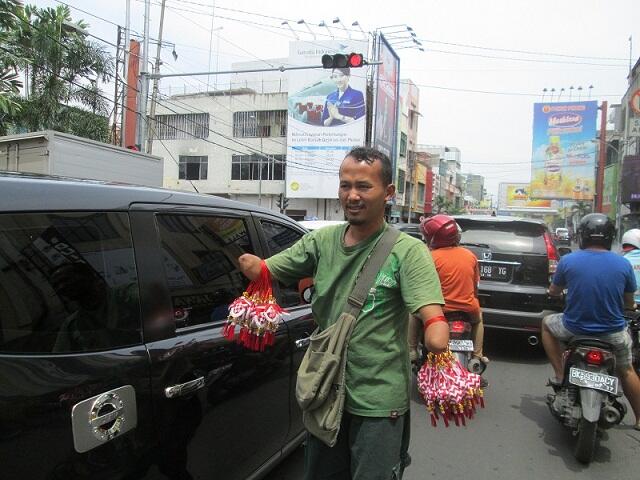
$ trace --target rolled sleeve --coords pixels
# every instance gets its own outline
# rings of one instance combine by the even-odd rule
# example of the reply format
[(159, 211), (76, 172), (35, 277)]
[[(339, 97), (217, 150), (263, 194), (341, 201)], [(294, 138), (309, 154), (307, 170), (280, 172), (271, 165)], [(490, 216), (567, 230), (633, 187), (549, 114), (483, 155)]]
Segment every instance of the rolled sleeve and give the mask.
[(444, 305), (444, 300), (438, 275), (434, 263), (430, 254), (424, 245), (416, 243), (409, 251), (401, 263), (400, 268), (400, 283), (402, 296), (405, 303), (410, 312), (415, 313), (423, 307), (427, 305), (436, 304)]
[(314, 275), (317, 262), (317, 252), (315, 235), (311, 232), (302, 237), (299, 241), (287, 249), (265, 260), (267, 267), (274, 278), (287, 285), (291, 285), (301, 279), (310, 277)]

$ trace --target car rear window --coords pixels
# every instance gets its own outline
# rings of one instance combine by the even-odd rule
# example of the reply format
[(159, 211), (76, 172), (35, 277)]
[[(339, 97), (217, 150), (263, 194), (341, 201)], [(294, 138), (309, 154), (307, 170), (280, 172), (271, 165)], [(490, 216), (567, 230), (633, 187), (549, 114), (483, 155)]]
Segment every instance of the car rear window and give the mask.
[(546, 230), (542, 225), (524, 222), (501, 222), (469, 221), (457, 220), (462, 230), (461, 243), (482, 246), (487, 245), (493, 252), (546, 254), (546, 246), (543, 235)]

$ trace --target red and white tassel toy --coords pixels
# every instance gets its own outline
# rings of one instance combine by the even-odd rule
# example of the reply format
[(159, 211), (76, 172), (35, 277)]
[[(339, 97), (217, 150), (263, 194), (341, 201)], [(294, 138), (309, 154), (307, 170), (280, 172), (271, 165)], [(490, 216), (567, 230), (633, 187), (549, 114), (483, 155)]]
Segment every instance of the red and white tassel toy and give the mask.
[(223, 328), (223, 336), (229, 340), (233, 340), (236, 335), (236, 325), (240, 328), (236, 341), (248, 349), (254, 351), (264, 351), (266, 347), (274, 344), (276, 332), (283, 319), (283, 315), (288, 314), (277, 304), (273, 295), (271, 275), (264, 261), (261, 261), (261, 272), (258, 278), (250, 282), (246, 290), (241, 297), (236, 298), (229, 306), (229, 313), (227, 322)]
[(470, 372), (460, 364), (449, 350), (441, 354), (435, 354), (429, 353), (425, 362), (418, 372), (418, 388), (426, 404), (430, 417), (432, 426), (437, 427), (437, 422), (441, 417), (446, 427), (453, 421), (456, 426), (466, 426), (466, 419), (472, 419), (475, 413), (477, 404), (484, 408), (483, 390), (480, 386), (480, 376)]

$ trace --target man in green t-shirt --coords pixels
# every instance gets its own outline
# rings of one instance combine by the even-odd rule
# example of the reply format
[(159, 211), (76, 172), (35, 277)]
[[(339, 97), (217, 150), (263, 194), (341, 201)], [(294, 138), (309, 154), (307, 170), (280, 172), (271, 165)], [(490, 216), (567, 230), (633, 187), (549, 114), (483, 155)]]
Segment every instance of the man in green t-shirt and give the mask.
[[(345, 410), (336, 446), (329, 447), (309, 434), (305, 454), (305, 476), (306, 480), (319, 479), (387, 480), (400, 477), (407, 461), (409, 393), (411, 380), (407, 338), (409, 313), (419, 316), (425, 325), (425, 344), (433, 352), (444, 352), (448, 343), (448, 325), (442, 316), (441, 306), (444, 302), (437, 273), (428, 251), (422, 242), (402, 233), (380, 271), (358, 318), (347, 351)], [(359, 147), (350, 151), (343, 161), (340, 170), (339, 198), (348, 223), (316, 230), (306, 235), (292, 247), (265, 261), (273, 277), (288, 285), (306, 277), (314, 277), (315, 292), (312, 301), (314, 319), (322, 330), (338, 320), (356, 279), (373, 247), (388, 226), (384, 220), (385, 204), (394, 196), (390, 161), (382, 152), (369, 148)], [(261, 259), (246, 253), (239, 258), (241, 270), (250, 279), (258, 278)]]

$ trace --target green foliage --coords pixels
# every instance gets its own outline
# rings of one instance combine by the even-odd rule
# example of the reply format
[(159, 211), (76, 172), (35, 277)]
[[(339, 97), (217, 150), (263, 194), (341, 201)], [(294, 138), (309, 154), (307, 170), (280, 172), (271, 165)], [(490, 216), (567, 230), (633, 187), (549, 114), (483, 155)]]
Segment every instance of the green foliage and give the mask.
[[(4, 12), (13, 9), (16, 13), (0, 23), (0, 41), (8, 47), (0, 49), (4, 52), (4, 63), (0, 63), (13, 69), (12, 74), (5, 82), (16, 81), (18, 74), (24, 74), (29, 79), (24, 98), (16, 98), (22, 85), (16, 85), (0, 102), (0, 114), (5, 113), (3, 124), (6, 133), (8, 123), (31, 131), (52, 129), (103, 141), (108, 140), (108, 127), (106, 118), (109, 114), (109, 106), (98, 87), (99, 83), (108, 81), (114, 74), (114, 59), (102, 46), (89, 40), (85, 29), (89, 26), (81, 21), (74, 23), (69, 8), (63, 5), (53, 8), (42, 9), (29, 5), (22, 9), (16, 0), (0, 0), (0, 17), (5, 18)], [(4, 106), (10, 103), (14, 108)]]

